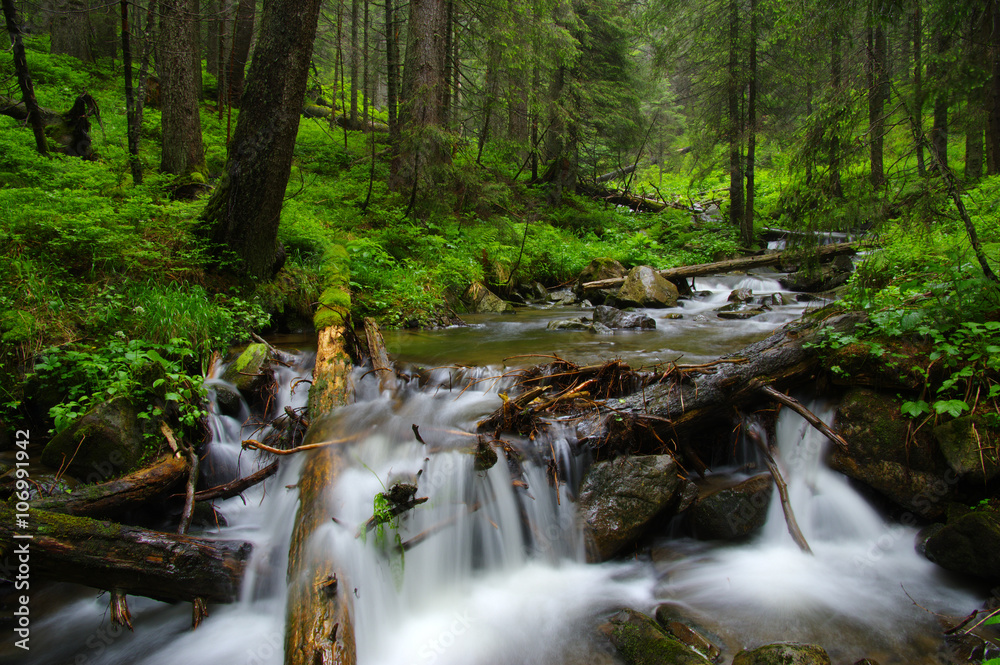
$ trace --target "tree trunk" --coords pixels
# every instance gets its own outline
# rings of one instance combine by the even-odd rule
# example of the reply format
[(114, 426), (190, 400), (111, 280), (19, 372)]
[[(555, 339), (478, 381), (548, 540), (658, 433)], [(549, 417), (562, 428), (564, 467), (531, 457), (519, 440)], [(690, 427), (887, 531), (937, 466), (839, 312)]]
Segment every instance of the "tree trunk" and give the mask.
[(948, 167), (948, 112), (949, 94), (945, 86), (945, 81), (948, 77), (942, 60), (949, 48), (949, 41), (946, 35), (939, 33), (936, 38), (935, 48), (938, 60), (933, 69), (933, 76), (939, 87), (934, 99), (933, 120), (930, 139), (931, 148), (936, 154), (936, 158), (943, 166)]
[(93, 62), (93, 57), (89, 42), (90, 33), (88, 0), (55, 0), (52, 8), (50, 30), (50, 51), (54, 54), (66, 54), (85, 62)]
[(236, 270), (254, 278), (266, 279), (273, 275), (283, 262), (277, 241), (277, 233), (307, 81), (308, 71), (319, 13), (320, 0), (275, 0), (266, 4), (262, 17), (259, 37), (247, 78), (244, 98), (246, 103), (240, 112), (230, 149), (226, 172), (202, 214), (203, 230), (219, 248), (232, 253), (237, 260)]
[[(923, 134), (923, 111), (925, 102), (923, 87), (923, 63), (922, 54), (923, 50), (922, 35), (923, 30), (921, 4), (917, 1), (911, 19), (912, 47), (913, 66), (914, 114), (917, 124), (917, 131)], [(923, 143), (919, 142), (915, 147), (917, 160), (918, 174), (921, 178), (926, 175), (926, 170)]]
[(351, 7), (350, 53), (349, 63), (350, 71), (350, 126), (358, 129), (358, 86), (359, 82), (358, 39), (359, 0), (351, 0)]
[(985, 101), (986, 128), (985, 143), (987, 167), (987, 174), (992, 175), (1000, 173), (1000, 0), (990, 0), (982, 25), (982, 41), (987, 45), (987, 66), (990, 75), (985, 87)]
[(967, 182), (979, 180), (982, 176), (983, 170), (984, 136), (982, 117), (981, 111), (970, 103), (968, 107), (969, 116), (966, 120), (967, 125), (965, 135), (965, 168), (964, 177)]
[(362, 66), (362, 115), (364, 131), (368, 131), (370, 126), (370, 120), (369, 105), (371, 96), (370, 92), (369, 67), (369, 33), (370, 27), (369, 4), (369, 0), (361, 0), (363, 3), (363, 44), (362, 51), (363, 55)]
[(874, 11), (874, 3), (878, 0), (869, 0), (868, 8), (867, 51), (867, 71), (869, 124), (868, 135), (870, 150), (870, 182), (874, 190), (879, 191), (885, 184), (883, 153), (884, 119), (883, 115), (886, 56), (885, 34), (880, 22)]
[[(333, 516), (328, 495), (345, 463), (341, 446), (329, 446), (310, 452), (298, 482), (299, 505), (290, 547), (288, 569), (288, 596), (286, 610), (285, 665), (353, 665), (356, 659), (350, 608), (351, 592), (328, 548), (310, 547), (312, 537), (318, 528), (330, 524)], [(312, 423), (306, 440), (324, 440), (335, 434), (327, 430), (336, 422), (322, 417), (335, 408), (348, 402), (352, 392), (350, 382), (351, 364), (344, 347), (343, 324), (325, 327), (319, 332), (317, 357), (310, 397), (310, 415)]]
[(91, 50), (93, 57), (105, 57), (114, 60), (117, 56), (117, 40), (116, 19), (112, 3), (107, 2), (91, 3), (88, 19), (93, 37)]
[(28, 121), (32, 128), (37, 150), (41, 155), (47, 155), (47, 144), (44, 132), (44, 121), (34, 94), (33, 85), (26, 59), (25, 51), (21, 36), (21, 23), (12, 0), (3, 0), (2, 5), (6, 28), (11, 40), (15, 72), (25, 108)]
[[(397, 116), (398, 100), (399, 65), (398, 44), (396, 30), (395, 8), (393, 0), (385, 0), (386, 52), (386, 65), (387, 107), (390, 141), (394, 154), (399, 150), (400, 137), (399, 120)], [(397, 164), (394, 158), (393, 165)]]
[(751, 248), (754, 243), (755, 189), (755, 156), (757, 129), (757, 89), (758, 83), (757, 42), (758, 38), (757, 29), (757, 0), (750, 0), (750, 40), (747, 118), (746, 194), (746, 205), (741, 228), (741, 241), (744, 247)]
[(742, 156), (742, 117), (740, 106), (741, 77), (739, 73), (739, 1), (730, 0), (729, 10), (729, 57), (727, 73), (727, 99), (728, 105), (727, 128), (727, 140), (729, 148), (730, 196), (729, 216), (730, 224), (737, 229), (743, 229), (745, 207)]
[[(831, 47), (831, 90), (835, 105), (843, 106), (842, 93), (842, 52), (840, 31), (841, 25), (834, 25), (830, 31)], [(842, 152), (839, 125), (830, 135), (828, 147), (830, 195), (835, 198), (843, 198), (843, 191), (840, 170)], [(844, 113), (841, 109), (835, 115), (834, 122), (839, 124), (839, 117)]]
[(402, 102), (399, 115), (402, 140), (390, 184), (391, 190), (415, 193), (421, 181), (434, 176), (433, 172), (436, 167), (450, 161), (450, 151), (440, 135), (442, 112), (441, 96), (447, 76), (445, 65), (447, 60), (445, 51), (446, 11), (445, 0), (411, 0), (402, 90)]
[(195, 78), (193, 70), (192, 50), (198, 50), (190, 13), (191, 7), (190, 0), (161, 0), (159, 55), (161, 67), (161, 114), (162, 137), (161, 171), (173, 174), (187, 174), (206, 169), (199, 112), (199, 91), (195, 89)]
[(85, 518), (31, 510), (27, 519), (33, 539), (20, 541), (14, 538), (15, 511), (7, 506), (0, 507), (0, 556), (11, 557), (19, 543), (30, 543), (31, 569), (32, 576), (147, 597), (167, 602), (190, 601), (200, 598), (210, 602), (232, 602), (238, 598), (241, 580), (253, 546), (248, 542), (212, 540), (164, 533)]
[(246, 64), (252, 41), (254, 29), (254, 0), (239, 0), (234, 21), (234, 32), (229, 60), (227, 64), (227, 101), (230, 106), (241, 107), (244, 87)]
[(139, 145), (140, 129), (137, 119), (136, 99), (133, 88), (132, 71), (132, 56), (130, 27), (128, 10), (129, 0), (120, 0), (121, 30), (124, 84), (126, 103), (127, 127), (127, 138), (130, 166), (134, 185), (141, 185), (143, 177), (142, 166), (139, 157)]

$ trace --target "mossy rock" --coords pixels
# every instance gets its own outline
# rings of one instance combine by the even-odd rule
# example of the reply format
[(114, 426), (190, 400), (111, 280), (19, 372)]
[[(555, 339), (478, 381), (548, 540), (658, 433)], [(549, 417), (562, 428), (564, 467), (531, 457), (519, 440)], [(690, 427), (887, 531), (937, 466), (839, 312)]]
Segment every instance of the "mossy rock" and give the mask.
[(973, 416), (967, 416), (954, 419), (934, 428), (933, 432), (941, 451), (951, 468), (958, 474), (970, 477), (980, 483), (992, 480), (1000, 473), (1000, 462), (997, 451), (998, 437), (996, 431), (987, 427), (981, 419)]
[(68, 473), (85, 482), (91, 483), (116, 477), (137, 470), (146, 450), (146, 444), (138, 417), (139, 410), (127, 398), (120, 397), (95, 405), (68, 428), (54, 437), (43, 449), (40, 461), (56, 470), (65, 467)]
[(22, 310), (9, 310), (0, 314), (0, 329), (2, 342), (8, 344), (16, 344), (29, 341), (37, 335), (39, 330), (35, 316), (30, 312)]
[(932, 533), (923, 544), (922, 550), (928, 559), (949, 570), (992, 580), (1000, 579), (1000, 513), (990, 510), (978, 510), (969, 512)]
[(711, 661), (664, 631), (654, 620), (643, 614), (626, 608), (610, 619), (610, 640), (628, 665), (711, 665)]
[(629, 272), (617, 294), (617, 298), (620, 303), (632, 304), (641, 307), (672, 307), (676, 305), (679, 295), (677, 287), (672, 283), (661, 276), (656, 270), (649, 266), (637, 266)]
[(822, 647), (816, 645), (789, 643), (777, 643), (759, 647), (749, 650), (740, 651), (734, 659), (732, 665), (831, 665), (830, 657)]
[(259, 343), (248, 345), (234, 362), (229, 365), (223, 373), (221, 379), (232, 384), (248, 399), (255, 397), (267, 380), (266, 372), (270, 358), (270, 351), (266, 344)]
[(463, 296), (463, 300), (469, 303), (470, 310), (479, 313), (496, 313), (505, 314), (514, 313), (514, 309), (512, 305), (493, 293), (480, 282), (473, 282), (468, 288)]

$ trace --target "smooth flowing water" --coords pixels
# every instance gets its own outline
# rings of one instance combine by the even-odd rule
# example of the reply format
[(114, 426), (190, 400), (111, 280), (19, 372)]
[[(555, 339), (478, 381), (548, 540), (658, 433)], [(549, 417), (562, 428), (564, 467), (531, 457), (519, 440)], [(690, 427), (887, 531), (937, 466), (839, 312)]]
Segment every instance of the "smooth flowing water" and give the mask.
[[(722, 644), (729, 659), (740, 647), (793, 638), (821, 643), (844, 662), (872, 655), (882, 663), (935, 662), (934, 645), (910, 652), (906, 646), (931, 630), (905, 593), (932, 610), (965, 615), (982, 600), (957, 586), (913, 551), (913, 530), (887, 523), (842, 477), (822, 465), (822, 443), (794, 414), (782, 415), (778, 433), (795, 509), (816, 556), (803, 555), (790, 541), (777, 500), (763, 532), (749, 542), (725, 545), (664, 538), (651, 559), (595, 565), (584, 563), (582, 531), (572, 498), (590, 459), (572, 430), (555, 425), (542, 437), (509, 440), (516, 451), (485, 472), (473, 469), (474, 423), (497, 408), (513, 379), (502, 377), (511, 365), (529, 365), (541, 359), (511, 357), (554, 353), (581, 364), (621, 357), (636, 366), (674, 360), (693, 362), (715, 357), (759, 338), (802, 312), (803, 305), (785, 306), (751, 321), (722, 321), (711, 315), (734, 287), (753, 286), (756, 293), (779, 290), (767, 276), (699, 280), (711, 292), (681, 306), (682, 320), (658, 320), (656, 332), (622, 332), (608, 337), (544, 329), (547, 320), (566, 317), (571, 311), (536, 310), (501, 319), (482, 319), (472, 328), (386, 335), (391, 350), (403, 361), (441, 367), (380, 394), (374, 375), (355, 374), (356, 402), (326, 416), (325, 428), (357, 436), (330, 500), (336, 519), (315, 535), (318, 546), (333, 548), (352, 593), (359, 665), (399, 665), (416, 663), (577, 665), (620, 662), (596, 629), (616, 608), (626, 606), (650, 613), (659, 602), (679, 602)], [(190, 631), (190, 608), (130, 597), (135, 634), (109, 625), (106, 598), (76, 587), (52, 587), (53, 609), (33, 626), (37, 635), (59, 635), (14, 662), (168, 665), (275, 664), (282, 662), (287, 551), (298, 498), (295, 485), (303, 459), (284, 457), (278, 475), (240, 496), (218, 504), (229, 525), (209, 533), (220, 538), (251, 540), (256, 546), (240, 602), (216, 608), (197, 630)], [(219, 479), (252, 472), (263, 462), (240, 450), (240, 440), (261, 437), (244, 413), (235, 418), (213, 414), (210, 468)], [(425, 502), (385, 530), (358, 537), (373, 511), (373, 498), (396, 480), (415, 482)], [(302, 406), (307, 386), (291, 390), (310, 362), (306, 355), (299, 370), (283, 372), (280, 405)], [(556, 459), (559, 484), (549, 482), (547, 459)], [(418, 427), (425, 444), (414, 437), (413, 424)]]

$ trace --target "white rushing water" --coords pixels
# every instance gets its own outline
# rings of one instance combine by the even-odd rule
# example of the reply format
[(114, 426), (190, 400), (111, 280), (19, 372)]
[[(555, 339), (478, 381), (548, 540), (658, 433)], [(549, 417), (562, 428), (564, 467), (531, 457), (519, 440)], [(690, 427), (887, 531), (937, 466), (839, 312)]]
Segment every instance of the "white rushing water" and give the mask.
[[(787, 409), (779, 418), (777, 436), (798, 521), (815, 554), (802, 554), (789, 537), (779, 502), (774, 499), (765, 528), (749, 542), (721, 545), (678, 539), (665, 541), (672, 563), (584, 563), (582, 533), (571, 496), (585, 470), (588, 454), (575, 449), (573, 433), (554, 428), (550, 435), (510, 441), (518, 451), (484, 472), (473, 469), (474, 424), (499, 406), (511, 381), (497, 379), (500, 370), (436, 370), (422, 388), (414, 378), (393, 393), (379, 394), (374, 376), (356, 373), (357, 401), (331, 415), (339, 432), (357, 437), (345, 452), (349, 463), (329, 497), (335, 520), (315, 534), (312, 546), (333, 549), (351, 591), (359, 665), (450, 664), (578, 665), (617, 662), (594, 628), (623, 605), (650, 613), (658, 602), (676, 602), (689, 610), (728, 651), (778, 640), (815, 641), (845, 659), (875, 656), (882, 662), (939, 662), (905, 651), (928, 626), (926, 616), (905, 595), (931, 609), (965, 614), (980, 603), (913, 550), (914, 529), (888, 523), (843, 477), (823, 465), (823, 438)], [(129, 597), (136, 629), (134, 635), (108, 625), (107, 599), (90, 592), (64, 591), (76, 597), (36, 624), (39, 635), (56, 629), (62, 638), (44, 644), (20, 663), (127, 665), (276, 665), (282, 662), (287, 552), (298, 499), (295, 487), (303, 459), (283, 457), (279, 473), (260, 486), (218, 505), (229, 524), (211, 535), (253, 541), (255, 550), (239, 603), (216, 607), (197, 630), (190, 631), (190, 608)], [(241, 439), (262, 437), (243, 413), (236, 417), (213, 416), (212, 458), (217, 473), (250, 473), (264, 463), (239, 449)], [(417, 482), (417, 496), (429, 498), (384, 531), (356, 537), (373, 511), (374, 496), (399, 479)], [(283, 389), (276, 407), (304, 405), (306, 387), (290, 392), (303, 370), (281, 373)], [(551, 486), (544, 466), (551, 455), (558, 460), (559, 487)], [(813, 405), (829, 421), (833, 407)], [(397, 545), (421, 540), (399, 556)], [(412, 426), (417, 425), (425, 445), (415, 438)]]

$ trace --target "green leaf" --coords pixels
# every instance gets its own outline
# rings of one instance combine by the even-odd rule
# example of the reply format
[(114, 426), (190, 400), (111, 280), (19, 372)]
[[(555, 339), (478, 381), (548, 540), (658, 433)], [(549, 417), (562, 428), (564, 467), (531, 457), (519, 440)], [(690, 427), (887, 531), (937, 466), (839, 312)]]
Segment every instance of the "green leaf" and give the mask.
[(919, 400), (917, 401), (907, 401), (902, 404), (901, 408), (901, 412), (905, 415), (915, 418), (925, 414), (930, 413), (930, 406), (925, 400)]
[(940, 400), (935, 402), (934, 405), (935, 412), (940, 415), (946, 413), (957, 418), (965, 411), (969, 410), (969, 407), (967, 403), (961, 400), (954, 399), (952, 400)]

